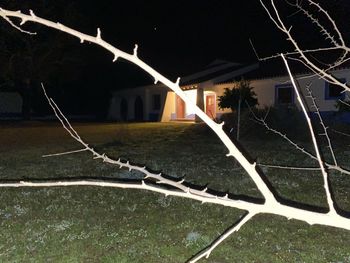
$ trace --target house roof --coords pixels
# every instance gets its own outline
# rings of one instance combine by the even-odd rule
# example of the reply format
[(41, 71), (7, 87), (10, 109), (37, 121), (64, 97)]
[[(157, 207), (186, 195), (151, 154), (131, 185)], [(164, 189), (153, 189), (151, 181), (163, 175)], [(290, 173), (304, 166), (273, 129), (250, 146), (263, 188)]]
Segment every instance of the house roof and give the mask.
[[(259, 67), (254, 70), (240, 76), (240, 78), (248, 79), (249, 80), (270, 78), (284, 76), (288, 75), (287, 69), (286, 68), (282, 59), (270, 59), (272, 60), (263, 61), (259, 62)], [(289, 66), (293, 74), (297, 74), (310, 73), (310, 70), (305, 66), (301, 63), (296, 61), (291, 60), (293, 61), (288, 61)]]
[[(221, 82), (220, 83), (230, 82), (239, 80), (243, 78), (247, 80), (252, 80), (272, 78), (279, 77), (287, 76), (288, 74), (287, 70), (282, 59), (280, 58), (273, 58), (275, 59), (270, 59), (266, 61), (261, 61), (257, 64), (260, 65), (256, 68), (243, 74)], [(288, 63), (290, 68), (293, 75), (309, 74), (312, 72), (310, 69), (300, 62), (295, 60), (289, 60)], [(344, 68), (350, 68), (350, 63), (346, 62), (332, 70), (338, 70)], [(322, 68), (326, 67), (323, 64)]]
[(255, 64), (243, 64), (232, 62), (221, 60), (215, 60), (204, 68), (203, 70), (198, 72), (182, 78), (180, 84), (182, 86), (188, 86), (197, 84), (202, 83), (207, 81), (211, 81), (215, 83), (217, 82), (221, 82), (229, 80), (237, 76), (241, 75), (254, 69), (259, 65)]

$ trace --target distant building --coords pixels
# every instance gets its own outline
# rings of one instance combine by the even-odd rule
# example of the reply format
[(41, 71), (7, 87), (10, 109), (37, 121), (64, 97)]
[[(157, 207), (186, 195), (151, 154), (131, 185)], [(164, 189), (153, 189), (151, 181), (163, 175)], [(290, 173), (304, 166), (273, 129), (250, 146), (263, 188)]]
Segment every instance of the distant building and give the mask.
[(19, 93), (15, 92), (4, 91), (0, 91), (0, 119), (5, 119), (20, 118), (22, 115), (22, 99)]
[[(225, 88), (232, 88), (235, 80), (236, 81), (242, 78), (249, 80), (257, 96), (260, 108), (264, 107), (288, 105), (297, 105), (293, 88), (287, 75), (285, 67), (277, 61), (273, 61), (265, 63), (246, 65), (219, 60), (216, 60), (201, 71), (186, 77), (182, 78), (180, 86), (187, 94), (206, 114), (212, 118), (218, 118), (224, 113), (230, 111), (227, 109), (223, 110), (218, 107), (218, 97), (223, 95)], [(109, 114), (109, 119), (129, 121), (158, 121), (195, 120), (195, 115), (192, 107), (185, 104), (181, 98), (168, 88), (161, 84), (153, 85), (143, 86), (132, 89), (118, 90), (113, 93)], [(309, 86), (315, 96), (319, 108), (322, 114), (328, 114), (337, 111), (336, 104), (337, 100), (349, 98), (349, 92), (342, 92), (341, 88), (327, 82), (312, 74), (305, 69), (292, 63), (291, 68), (306, 100), (310, 106), (310, 102), (307, 98), (305, 87)], [(336, 68), (331, 73), (344, 83), (350, 81), (350, 68)], [(344, 118), (350, 122), (350, 116), (346, 115)], [(310, 111), (315, 110), (310, 107)]]

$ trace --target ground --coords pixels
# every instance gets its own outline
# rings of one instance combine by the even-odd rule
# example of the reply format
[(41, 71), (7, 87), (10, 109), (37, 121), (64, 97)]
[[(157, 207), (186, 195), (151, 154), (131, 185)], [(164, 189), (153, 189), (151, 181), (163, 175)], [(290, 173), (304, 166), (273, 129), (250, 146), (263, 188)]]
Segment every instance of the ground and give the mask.
[[(243, 211), (171, 197), (167, 198), (161, 195), (144, 191), (88, 187), (70, 187), (72, 188), (10, 189), (2, 188), (0, 194), (0, 257), (2, 262), (168, 262), (184, 262), (207, 245), (242, 215)], [(115, 124), (88, 124), (78, 123), (74, 125), (83, 138), (101, 152), (145, 165), (154, 170), (161, 170), (171, 176), (186, 176), (187, 180), (219, 190), (256, 197), (260, 196), (253, 184), (234, 161), (225, 157), (226, 150), (210, 131), (202, 125), (173, 123)], [(320, 226), (310, 226), (302, 222), (269, 215), (259, 215), (216, 249), (206, 262), (226, 263), (239, 262), (350, 262), (350, 232), (343, 230)], [(3, 124), (0, 130), (0, 178), (4, 179), (89, 177), (138, 178), (140, 175), (92, 160), (90, 154), (82, 153), (58, 157), (42, 158), (44, 154), (80, 149), (79, 145), (71, 139), (57, 123), (27, 123), (23, 124)], [(278, 193), (286, 199), (325, 207), (325, 197), (323, 193), (321, 176), (316, 173), (263, 169)], [(254, 158), (261, 162), (310, 165), (314, 163), (277, 138), (272, 136), (265, 139), (246, 138), (242, 142)], [(332, 173), (332, 184), (340, 208), (350, 212), (350, 176)], [(348, 160), (350, 155), (343, 142), (337, 145), (340, 162)]]

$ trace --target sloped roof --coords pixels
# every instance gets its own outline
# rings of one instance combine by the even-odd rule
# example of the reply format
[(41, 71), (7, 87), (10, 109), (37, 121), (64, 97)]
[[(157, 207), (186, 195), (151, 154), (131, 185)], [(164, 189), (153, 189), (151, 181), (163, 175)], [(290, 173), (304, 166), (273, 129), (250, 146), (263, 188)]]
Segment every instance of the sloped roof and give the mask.
[(198, 72), (182, 78), (180, 84), (182, 86), (197, 84), (208, 81), (219, 82), (225, 81), (231, 79), (236, 76), (241, 75), (256, 68), (258, 64), (243, 64), (221, 60), (215, 60), (204, 68), (203, 70)]
[[(287, 76), (288, 74), (287, 70), (283, 61), (281, 58), (277, 58), (264, 61), (260, 61), (258, 67), (254, 69), (239, 76), (229, 79), (231, 80), (222, 81), (221, 83), (234, 81), (239, 80), (243, 78), (247, 80), (252, 80), (272, 78), (279, 77)], [(288, 63), (290, 68), (293, 75), (309, 74), (313, 72), (310, 69), (300, 62), (295, 60), (289, 60)], [(350, 62), (346, 62), (341, 65), (333, 69), (334, 70), (345, 68), (350, 68)], [(326, 67), (323, 64), (322, 68)]]
[[(284, 63), (282, 59), (270, 59), (272, 60), (263, 61), (259, 62), (259, 67), (252, 71), (248, 72), (242, 76), (240, 76), (248, 80), (259, 79), (271, 78), (275, 77), (286, 76), (288, 75), (288, 73)], [(306, 66), (299, 62), (293, 60), (289, 60), (288, 63), (291, 70), (292, 74), (306, 74), (312, 72)]]

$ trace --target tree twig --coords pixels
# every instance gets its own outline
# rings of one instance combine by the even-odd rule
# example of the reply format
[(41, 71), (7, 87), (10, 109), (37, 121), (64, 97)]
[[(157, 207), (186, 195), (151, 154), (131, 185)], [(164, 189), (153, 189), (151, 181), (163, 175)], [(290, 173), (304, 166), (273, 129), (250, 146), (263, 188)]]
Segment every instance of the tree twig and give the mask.
[(335, 209), (334, 202), (331, 195), (329, 181), (327, 172), (324, 165), (319, 148), (312, 124), (311, 119), (308, 114), (306, 108), (294, 79), (292, 74), (288, 63), (283, 54), (281, 54), (281, 56), (288, 72), (288, 74), (290, 78), (299, 103), (306, 119), (309, 129), (316, 155), (323, 177), (324, 184), (324, 188), (326, 193), (327, 201), (330, 210), (329, 213), (332, 214), (337, 214), (336, 210)]

